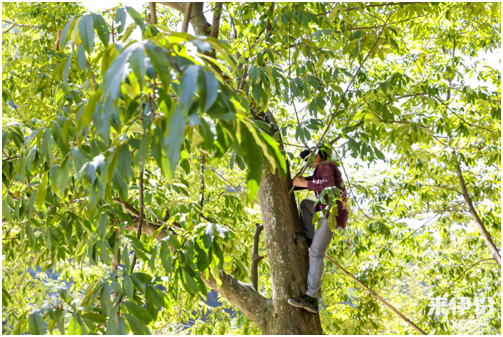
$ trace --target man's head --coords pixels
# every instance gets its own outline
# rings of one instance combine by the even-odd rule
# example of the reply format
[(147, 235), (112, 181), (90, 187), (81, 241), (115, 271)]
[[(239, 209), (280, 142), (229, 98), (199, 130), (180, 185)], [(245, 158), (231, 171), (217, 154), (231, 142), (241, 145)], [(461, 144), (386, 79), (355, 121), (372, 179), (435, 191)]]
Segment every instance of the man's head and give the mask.
[[(318, 152), (316, 156), (312, 156), (312, 160), (313, 158), (314, 160), (312, 164), (317, 164), (325, 160), (329, 160), (331, 156), (332, 152), (332, 150), (329, 144), (325, 143), (322, 143), (318, 148)], [(307, 160), (311, 151), (310, 149), (306, 149), (300, 153), (300, 155), (303, 160)]]
[(318, 149), (318, 153), (320, 156), (322, 160), (329, 160), (332, 154), (332, 150), (329, 144), (328, 143), (324, 143), (320, 145)]

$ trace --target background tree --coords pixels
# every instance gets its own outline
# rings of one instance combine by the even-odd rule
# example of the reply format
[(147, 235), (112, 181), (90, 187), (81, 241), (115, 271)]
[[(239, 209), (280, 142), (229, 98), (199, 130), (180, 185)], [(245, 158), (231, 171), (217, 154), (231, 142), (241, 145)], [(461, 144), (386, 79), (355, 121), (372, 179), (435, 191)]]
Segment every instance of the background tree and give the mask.
[[(380, 293), (429, 334), (474, 332), (460, 319), (477, 319), (482, 333), (500, 332), (500, 186), (501, 73), (495, 68), (470, 63), (470, 57), (500, 50), (500, 3), (223, 3), (211, 3), (212, 21), (206, 20), (203, 3), (146, 3), (142, 14), (127, 5), (92, 14), (73, 3), (3, 4), (3, 121), (2, 144), (3, 283), (4, 333), (14, 333), (128, 333), (169, 332), (195, 311), (208, 310), (199, 298), (212, 289), (239, 311), (234, 320), (217, 308), (210, 324), (197, 323), (190, 328), (194, 334), (232, 331), (243, 333), (410, 333), (415, 332), (328, 262), (324, 282), (324, 302), (320, 316), (290, 307), (285, 301), (306, 291), (307, 248), (291, 187), (292, 172), (301, 172), (303, 163), (295, 156), (301, 146), (330, 140), (347, 181), (351, 213), (347, 231), (337, 233), (328, 253), (372, 289)], [(476, 318), (475, 311), (432, 318), (428, 298), (445, 295), (449, 298), (485, 296), (494, 298), (494, 311)], [(58, 270), (60, 279), (74, 281), (71, 289), (26, 276), (29, 268)], [(189, 7), (195, 36), (175, 30)], [(131, 38), (135, 29), (141, 29), (141, 41)], [(475, 76), (482, 84), (467, 83), (468, 76)], [(260, 236), (257, 224), (263, 224), (264, 241)], [(57, 299), (46, 297), (56, 287)], [(422, 221), (415, 230), (410, 220)]]

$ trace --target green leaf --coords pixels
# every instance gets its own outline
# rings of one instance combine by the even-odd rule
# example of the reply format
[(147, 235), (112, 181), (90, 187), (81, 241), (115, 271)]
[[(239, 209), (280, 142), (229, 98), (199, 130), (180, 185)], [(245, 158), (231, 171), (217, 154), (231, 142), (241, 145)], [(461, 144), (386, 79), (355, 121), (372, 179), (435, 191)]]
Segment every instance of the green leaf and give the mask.
[(131, 181), (133, 177), (134, 173), (132, 169), (132, 159), (128, 144), (123, 144), (120, 150), (119, 151), (117, 159), (117, 168), (119, 171), (123, 179), (127, 182)]
[(161, 81), (162, 86), (166, 92), (169, 90), (171, 81), (170, 65), (168, 59), (165, 54), (165, 51), (160, 47), (156, 45), (149, 41), (144, 44), (147, 54), (150, 58), (152, 65), (159, 76)]
[(78, 123), (80, 123), (82, 129), (89, 125), (92, 120), (93, 113), (95, 112), (96, 106), (100, 100), (102, 95), (102, 89), (101, 87), (96, 90), (96, 91), (92, 97), (88, 100), (84, 108), (84, 111)]
[(100, 39), (105, 46), (106, 47), (108, 46), (110, 37), (110, 32), (107, 24), (105, 20), (102, 16), (103, 15), (92, 13), (93, 17), (94, 27)]
[(125, 292), (117, 281), (113, 280), (111, 284), (111, 287), (114, 292), (118, 294), (124, 295), (126, 294)]
[(176, 236), (170, 235), (169, 234), (166, 238), (166, 240), (170, 243), (177, 249), (181, 249), (181, 245)]
[(199, 289), (196, 283), (193, 278), (189, 275), (187, 271), (183, 267), (183, 272), (185, 280), (187, 287), (188, 292), (192, 295), (193, 295), (199, 291)]
[(145, 81), (146, 70), (145, 61), (145, 56), (144, 47), (142, 43), (137, 43), (130, 57), (129, 62), (134, 73), (140, 84), (140, 89), (144, 89), (143, 88)]
[(168, 273), (171, 273), (173, 269), (171, 256), (168, 243), (165, 241), (161, 241), (160, 256), (161, 261), (165, 269)]
[[(13, 213), (9, 206), (7, 204), (5, 200), (2, 200), (2, 214), (8, 221), (12, 221), (12, 213)], [(35, 190), (34, 195), (36, 192)], [(32, 195), (33, 197), (33, 194)], [(31, 198), (30, 199), (31, 201)]]
[(80, 47), (79, 45), (77, 52), (77, 56), (78, 64), (81, 70), (85, 72), (86, 70), (86, 58), (83, 46), (82, 44)]
[(136, 24), (141, 27), (142, 33), (145, 32), (145, 23), (143, 17), (133, 8), (129, 6), (126, 6), (126, 9), (129, 14)]
[(264, 62), (264, 57), (263, 53), (259, 52), (257, 54), (257, 63), (259, 66), (263, 66)]
[(163, 141), (162, 146), (165, 153), (169, 161), (170, 166), (168, 172), (168, 177), (172, 178), (177, 165), (180, 158), (181, 147), (184, 137), (186, 122), (185, 118), (180, 111), (177, 106), (171, 117), (169, 124), (169, 132), (167, 136)]
[(285, 178), (287, 168), (285, 159), (280, 150), (277, 142), (270, 136), (267, 133), (261, 132), (251, 125), (252, 124), (244, 123), (249, 126), (248, 129), (252, 134), (256, 143), (262, 148), (262, 152), (269, 161), (274, 172), (278, 167), (281, 177)]
[(59, 192), (60, 196), (62, 196), (67, 186), (68, 182), (70, 166), (70, 155), (67, 155), (58, 170), (57, 189), (58, 193)]
[(64, 319), (64, 311), (57, 309), (56, 308), (55, 313), (56, 319), (55, 319), (58, 329), (63, 336), (65, 334)]
[(383, 153), (378, 149), (374, 147), (373, 150), (374, 148), (374, 153), (376, 154), (377, 158), (381, 160), (385, 160), (385, 157)]
[(124, 314), (124, 315), (128, 321), (132, 331), (133, 331), (133, 334), (138, 335), (151, 335), (151, 333), (146, 325), (139, 319), (129, 314)]
[(7, 306), (8, 302), (12, 300), (10, 295), (2, 286), (2, 306), (5, 307)]
[(62, 76), (63, 82), (67, 87), (68, 85), (68, 79), (70, 67), (71, 62), (71, 58), (72, 54), (69, 54), (67, 58), (64, 66)]
[(243, 127), (241, 127), (241, 142), (240, 146), (243, 152), (243, 158), (248, 167), (247, 173), (248, 197), (249, 202), (253, 201), (259, 189), (262, 176), (262, 166), (263, 160), (261, 150), (255, 141), (252, 133), (248, 130), (247, 126), (243, 124)]
[(214, 104), (217, 98), (218, 94), (218, 89), (219, 83), (212, 71), (205, 71), (204, 68), (200, 68), (200, 71), (198, 79), (198, 85), (200, 92), (200, 99), (199, 103), (202, 111), (205, 112)]
[(147, 310), (140, 306), (136, 304), (134, 304), (128, 301), (124, 302), (124, 303), (127, 309), (131, 315), (137, 318), (141, 319), (141, 321), (145, 324), (149, 324), (153, 319), (149, 312)]
[(82, 327), (79, 322), (77, 318), (76, 313), (74, 312), (71, 317), (68, 328), (68, 334), (71, 335), (82, 335)]
[(124, 288), (127, 296), (132, 299), (134, 295), (134, 290), (132, 280), (130, 276), (129, 276), (124, 279)]
[(179, 100), (182, 114), (185, 116), (188, 116), (190, 107), (191, 107), (194, 95), (198, 87), (197, 83), (198, 78), (199, 66), (195, 65), (189, 65), (184, 71), (182, 76), (181, 87), (181, 92)]
[(85, 49), (90, 55), (94, 46), (94, 37), (93, 20), (91, 14), (88, 13), (83, 15), (79, 21), (79, 34), (83, 45)]
[(46, 196), (48, 179), (48, 173), (45, 173), (43, 177), (42, 182), (39, 186), (38, 190), (37, 191), (36, 199), (35, 203), (37, 207), (37, 210), (42, 210), (42, 206)]
[(117, 30), (117, 33), (121, 35), (126, 25), (126, 21), (127, 17), (124, 7), (121, 7), (117, 9), (115, 17), (115, 22), (120, 24)]
[(102, 260), (102, 262), (108, 266), (112, 264), (111, 263), (110, 255), (107, 248), (109, 247), (109, 246), (108, 242), (103, 240), (100, 244), (100, 248)]
[(127, 335), (125, 324), (124, 322), (124, 318), (121, 317), (119, 320), (118, 325), (117, 331), (117, 335)]
[(68, 22), (66, 24), (61, 32), (60, 41), (60, 45), (61, 49), (59, 50), (63, 50), (65, 47), (68, 41), (68, 33), (71, 25), (75, 18), (75, 16), (72, 16)]
[(214, 238), (214, 230), (215, 232), (214, 225), (211, 223), (209, 223), (206, 227), (205, 231), (203, 235), (203, 242), (206, 249), (208, 249), (210, 248)]
[(123, 79), (126, 74), (127, 69), (126, 65), (135, 47), (132, 45), (123, 50), (114, 60), (106, 72), (103, 79), (103, 94), (105, 97), (109, 95), (116, 101), (120, 92), (120, 87)]
[(159, 289), (151, 285), (147, 285), (146, 289), (147, 297), (148, 298), (149, 297), (153, 298), (156, 302), (162, 306), (167, 309), (170, 309), (171, 305), (166, 293)]
[(57, 288), (57, 291), (60, 297), (66, 302), (68, 302), (70, 298), (68, 291), (65, 286), (62, 286)]
[(111, 317), (108, 319), (107, 326), (106, 335), (117, 335), (118, 326), (118, 322), (116, 321), (115, 317)]
[(108, 221), (107, 213), (106, 212), (101, 215), (98, 226), (98, 234), (101, 240), (105, 240), (106, 238), (107, 233)]
[(139, 166), (140, 170), (143, 170), (145, 164), (148, 156), (148, 149), (150, 142), (151, 131), (149, 129), (141, 141), (140, 144), (139, 150), (138, 150), (135, 158), (134, 163), (135, 166)]
[(80, 314), (80, 317), (85, 318), (93, 322), (100, 324), (105, 324), (107, 320), (105, 316), (102, 314), (91, 312), (93, 313), (86, 313)]
[(102, 311), (105, 316), (109, 316), (110, 312), (112, 308), (112, 304), (110, 291), (110, 287), (108, 283), (106, 283), (102, 286), (100, 295), (101, 301), (101, 307)]
[(152, 271), (155, 272), (155, 263), (157, 255), (157, 251), (158, 249), (157, 245), (156, 245), (153, 250), (151, 256), (149, 260), (149, 266)]
[(40, 310), (36, 310), (29, 314), (29, 328), (30, 334), (35, 335), (44, 335), (46, 334), (45, 325), (42, 319), (42, 316)]

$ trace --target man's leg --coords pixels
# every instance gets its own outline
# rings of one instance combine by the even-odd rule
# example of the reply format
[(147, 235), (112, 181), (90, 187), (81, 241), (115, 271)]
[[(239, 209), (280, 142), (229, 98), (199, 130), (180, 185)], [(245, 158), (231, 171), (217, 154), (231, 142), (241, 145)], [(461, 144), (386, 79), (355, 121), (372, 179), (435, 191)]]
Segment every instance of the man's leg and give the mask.
[(309, 254), (309, 269), (307, 282), (308, 288), (306, 294), (311, 297), (316, 298), (322, 298), (321, 289), (321, 281), (323, 274), (325, 253), (330, 243), (333, 236), (332, 232), (328, 227), (328, 219), (324, 218), (318, 231), (315, 233)]
[(320, 227), (316, 232), (314, 236), (309, 255), (309, 269), (307, 282), (308, 288), (306, 294), (299, 299), (289, 298), (288, 303), (293, 306), (304, 309), (312, 313), (318, 313), (318, 307), (317, 298), (321, 298), (321, 280), (323, 273), (325, 253), (330, 243), (333, 236), (332, 232), (328, 227), (328, 219), (323, 219)]
[(315, 233), (315, 228), (312, 222), (313, 217), (315, 212), (314, 211), (314, 201), (308, 199), (304, 199), (300, 204), (300, 214), (303, 224), (305, 237), (309, 247), (310, 247)]

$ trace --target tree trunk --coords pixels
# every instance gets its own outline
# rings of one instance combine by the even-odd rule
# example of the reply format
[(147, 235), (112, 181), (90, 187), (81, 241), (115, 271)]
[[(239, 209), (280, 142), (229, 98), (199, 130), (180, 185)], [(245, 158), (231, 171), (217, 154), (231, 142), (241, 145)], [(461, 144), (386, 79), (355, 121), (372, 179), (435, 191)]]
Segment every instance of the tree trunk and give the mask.
[(291, 297), (298, 297), (305, 294), (307, 287), (307, 274), (309, 265), (308, 254), (308, 249), (293, 193), (288, 193), (292, 186), (290, 171), (288, 167), (286, 180), (280, 177), (279, 172), (271, 173), (267, 162), (263, 171), (263, 176), (259, 193), (259, 199), (265, 234), (265, 240), (271, 272), (273, 313), (271, 323), (263, 333), (272, 334), (322, 334), (321, 322), (318, 314), (313, 314), (291, 306), (286, 301)]
[[(294, 194), (288, 192), (292, 186), (289, 166), (286, 179), (282, 179), (278, 172), (271, 173), (267, 161), (263, 168), (263, 177), (258, 195), (260, 204), (265, 236), (265, 240), (271, 273), (271, 280), (273, 292), (271, 299), (264, 298), (251, 284), (246, 284), (219, 270), (222, 284), (219, 289), (212, 275), (207, 280), (202, 271), (201, 276), (206, 285), (228, 300), (232, 304), (242, 311), (264, 334), (323, 334), (319, 314), (313, 314), (289, 305), (287, 302), (290, 297), (299, 297), (307, 291), (307, 274), (309, 265), (307, 244), (298, 212)], [(196, 35), (209, 35), (213, 27), (207, 21), (203, 13), (204, 2), (194, 2), (191, 9), (190, 20)], [(185, 13), (186, 2), (160, 2), (166, 5)], [(221, 14), (214, 14), (214, 27), (218, 22)]]

